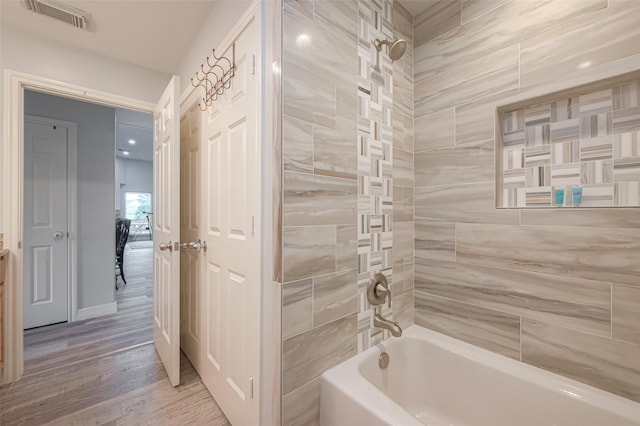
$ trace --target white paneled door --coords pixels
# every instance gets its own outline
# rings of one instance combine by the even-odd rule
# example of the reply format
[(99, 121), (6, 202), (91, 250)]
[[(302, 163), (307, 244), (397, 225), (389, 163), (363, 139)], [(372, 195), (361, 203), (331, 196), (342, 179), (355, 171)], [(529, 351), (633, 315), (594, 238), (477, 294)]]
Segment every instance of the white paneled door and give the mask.
[(180, 256), (179, 251), (180, 229), (180, 158), (179, 99), (179, 77), (174, 76), (165, 90), (154, 111), (154, 167), (153, 171), (154, 215), (154, 249), (153, 298), (154, 342), (172, 385), (177, 386), (180, 381)]
[(181, 118), (180, 127), (180, 163), (181, 236), (182, 248), (180, 253), (181, 293), (180, 299), (181, 303), (181, 346), (183, 351), (197, 371), (200, 371), (201, 319), (201, 268), (204, 261), (201, 251), (197, 246), (188, 243), (197, 242), (200, 237), (202, 217), (200, 207), (201, 167), (200, 130), (201, 111), (196, 101), (184, 114)]
[[(208, 108), (203, 121), (203, 165), (202, 204), (203, 218), (201, 238), (208, 243), (203, 274), (203, 319), (200, 374), (203, 381), (233, 425), (258, 425), (259, 406), (258, 402), (260, 345), (260, 275), (259, 240), (260, 162), (258, 156), (258, 95), (255, 71), (255, 55), (258, 45), (257, 22), (253, 19), (235, 40), (236, 74), (229, 89)], [(231, 57), (233, 47), (223, 54)]]
[(25, 117), (24, 150), (24, 234), (23, 323), (25, 329), (61, 322), (68, 320), (68, 197), (67, 165), (69, 140), (69, 129), (35, 117)]

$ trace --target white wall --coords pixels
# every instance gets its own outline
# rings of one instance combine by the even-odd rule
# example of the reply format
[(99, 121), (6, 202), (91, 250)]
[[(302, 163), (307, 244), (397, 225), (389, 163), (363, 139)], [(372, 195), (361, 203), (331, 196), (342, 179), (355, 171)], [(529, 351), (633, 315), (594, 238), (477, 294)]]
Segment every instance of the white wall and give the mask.
[(149, 161), (133, 160), (120, 157), (116, 157), (116, 180), (115, 184), (116, 190), (116, 210), (121, 210), (121, 216), (125, 217), (125, 192), (142, 192), (153, 193), (153, 162)]
[(89, 88), (106, 92), (155, 103), (159, 98), (170, 77), (166, 74), (142, 67), (108, 58), (91, 52), (67, 47), (36, 38), (12, 28), (2, 28), (1, 33), (2, 46), (3, 66), (10, 69), (36, 75), (58, 81), (80, 85)]
[(200, 65), (205, 62), (207, 56), (211, 57), (213, 48), (217, 49), (217, 53), (220, 54), (221, 43), (237, 23), (244, 13), (253, 2), (250, 0), (234, 0), (232, 1), (217, 1), (191, 45), (181, 60), (178, 74), (181, 80), (181, 94), (191, 86), (190, 79), (195, 76), (196, 71), (200, 71)]
[(78, 208), (77, 216), (78, 224), (78, 266), (77, 276), (78, 290), (78, 308), (86, 308), (114, 302), (115, 269), (114, 271), (115, 247), (114, 185), (115, 179), (115, 109), (34, 92), (26, 91), (25, 96), (25, 114), (51, 118), (74, 122), (78, 124), (78, 139), (77, 192)]
[[(0, 35), (0, 95), (4, 96), (4, 69), (23, 72), (61, 82), (79, 85), (91, 89), (128, 97), (147, 102), (156, 102), (170, 79), (169, 75), (95, 54), (91, 52), (71, 48), (32, 37), (16, 29), (1, 27)], [(4, 228), (2, 208), (0, 209), (0, 231)], [(0, 135), (2, 135), (4, 115), (0, 115)], [(3, 141), (0, 145), (0, 165), (3, 157)], [(2, 179), (0, 175), (0, 198), (4, 189)], [(0, 102), (0, 114), (3, 110), (3, 102)]]

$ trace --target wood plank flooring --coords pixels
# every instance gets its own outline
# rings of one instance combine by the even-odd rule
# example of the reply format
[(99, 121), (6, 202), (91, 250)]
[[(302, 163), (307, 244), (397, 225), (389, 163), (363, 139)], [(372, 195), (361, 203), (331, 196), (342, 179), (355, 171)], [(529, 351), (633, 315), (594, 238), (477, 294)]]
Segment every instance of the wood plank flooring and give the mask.
[(125, 258), (126, 287), (118, 278), (118, 313), (94, 319), (54, 325), (25, 331), (25, 374), (19, 382), (0, 388), (0, 424), (7, 425), (206, 425), (222, 426), (230, 424), (184, 355), (181, 360), (181, 385), (175, 388), (171, 386), (152, 342), (152, 250), (147, 243), (136, 242), (127, 247)]

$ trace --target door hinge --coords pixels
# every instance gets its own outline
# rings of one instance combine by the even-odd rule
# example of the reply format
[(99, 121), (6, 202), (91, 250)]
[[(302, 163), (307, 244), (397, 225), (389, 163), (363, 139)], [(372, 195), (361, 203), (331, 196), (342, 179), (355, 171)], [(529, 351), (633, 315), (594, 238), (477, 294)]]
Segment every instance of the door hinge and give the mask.
[(254, 236), (255, 236), (255, 216), (252, 216), (251, 231), (251, 235)]
[(252, 65), (251, 63), (252, 69), (251, 74), (254, 75), (255, 75), (256, 71), (256, 56), (254, 53), (252, 56)]
[(249, 380), (249, 396), (252, 400), (254, 396), (254, 380), (255, 379), (251, 378)]

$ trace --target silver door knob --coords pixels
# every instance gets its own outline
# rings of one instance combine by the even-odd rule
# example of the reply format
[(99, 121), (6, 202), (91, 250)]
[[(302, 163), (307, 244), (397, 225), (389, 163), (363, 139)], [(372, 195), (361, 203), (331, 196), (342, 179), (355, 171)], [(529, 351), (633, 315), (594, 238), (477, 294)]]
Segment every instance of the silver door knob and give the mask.
[(197, 250), (198, 251), (202, 249), (202, 250), (206, 251), (207, 249), (207, 245), (206, 241), (202, 242), (201, 240), (198, 240), (198, 242), (193, 242), (193, 241), (188, 244), (188, 247), (193, 250)]
[(57, 231), (53, 233), (53, 239), (55, 240), (59, 240), (63, 238), (64, 236), (64, 232), (62, 231)]
[(173, 251), (173, 245), (171, 241), (167, 242), (169, 243), (162, 243), (159, 245), (159, 249), (162, 251), (167, 251), (165, 250)]

